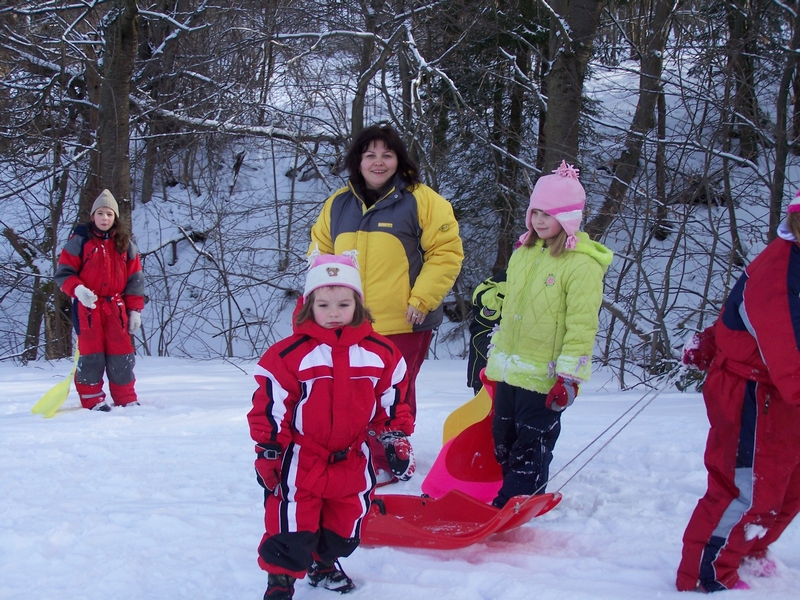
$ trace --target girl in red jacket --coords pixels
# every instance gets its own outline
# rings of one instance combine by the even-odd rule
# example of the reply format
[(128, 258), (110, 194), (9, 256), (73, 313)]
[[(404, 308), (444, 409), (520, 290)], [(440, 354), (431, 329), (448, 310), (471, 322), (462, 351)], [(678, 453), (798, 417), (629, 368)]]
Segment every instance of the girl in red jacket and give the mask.
[(338, 558), (349, 556), (359, 544), (362, 522), (369, 509), (376, 480), (367, 439), (374, 435), (382, 444), (393, 475), (406, 481), (415, 471), (413, 451), (407, 438), (413, 431), (413, 421), (407, 404), (402, 401), (407, 387), (406, 364), (396, 346), (372, 329), (370, 314), (363, 304), (361, 277), (352, 256), (312, 256), (304, 292), (293, 320), (294, 334), (270, 347), (256, 366), (255, 377), (258, 384), (248, 420), (257, 455), (255, 463), (258, 481), (265, 490), (265, 532), (259, 547), (259, 566), (268, 572), (268, 586), (264, 599), (291, 600), (296, 579), (308, 575), (310, 584), (345, 594), (356, 587), (338, 563)]
[(144, 282), (139, 255), (127, 229), (119, 219), (118, 203), (107, 188), (97, 197), (91, 209), (91, 219), (89, 223), (77, 226), (61, 253), (55, 275), (55, 281), (62, 291), (73, 298), (73, 324), (77, 334), (80, 356), (75, 376), (75, 383), (83, 408), (107, 412), (112, 409), (105, 401), (103, 387), (103, 371), (108, 373), (110, 394), (115, 405), (124, 406), (138, 404), (134, 388), (135, 380), (133, 369), (136, 360), (130, 336), (141, 326), (141, 311), (144, 305)]

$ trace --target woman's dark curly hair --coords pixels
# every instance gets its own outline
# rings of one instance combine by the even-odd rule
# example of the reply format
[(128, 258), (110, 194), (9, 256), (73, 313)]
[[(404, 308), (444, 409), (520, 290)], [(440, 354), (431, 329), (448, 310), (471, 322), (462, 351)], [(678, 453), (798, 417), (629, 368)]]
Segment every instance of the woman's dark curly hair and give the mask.
[(389, 125), (373, 125), (362, 130), (356, 137), (346, 155), (344, 161), (344, 166), (350, 175), (349, 179), (357, 189), (365, 189), (365, 182), (360, 172), (360, 166), (362, 155), (374, 141), (379, 140), (383, 142), (385, 146), (396, 154), (398, 161), (398, 167), (397, 172), (408, 187), (421, 183), (418, 165), (409, 155), (405, 145), (397, 131)]

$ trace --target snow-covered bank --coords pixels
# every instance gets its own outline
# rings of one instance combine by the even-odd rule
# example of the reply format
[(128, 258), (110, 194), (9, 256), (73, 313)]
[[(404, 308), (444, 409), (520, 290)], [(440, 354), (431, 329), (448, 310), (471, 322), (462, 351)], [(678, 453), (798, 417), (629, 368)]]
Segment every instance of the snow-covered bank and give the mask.
[[(38, 363), (25, 368), (0, 363), (0, 599), (261, 599), (267, 579), (255, 562), (255, 549), (262, 532), (262, 496), (253, 476), (253, 452), (245, 417), (255, 385), (250, 372), (254, 363), (139, 357), (136, 372), (142, 406), (103, 414), (80, 410), (74, 391), (55, 418), (47, 420), (29, 412), (40, 396), (69, 372), (70, 362)], [(455, 551), (362, 548), (342, 563), (359, 588), (347, 597), (389, 600), (609, 599), (686, 598), (673, 587), (683, 529), (706, 481), (702, 461), (707, 425), (700, 395), (664, 392), (573, 479), (565, 481), (594, 451), (585, 454), (552, 481), (550, 492), (563, 485), (564, 500), (553, 511), (514, 531), (492, 537), (486, 543)], [(418, 458), (418, 475), (412, 481), (382, 489), (387, 493), (416, 494), (441, 445), (441, 427), (448, 413), (471, 398), (462, 361), (426, 361), (418, 382), (419, 427), (412, 438)], [(619, 393), (613, 378), (600, 372), (565, 414), (552, 472), (556, 472), (643, 395), (643, 391)], [(752, 591), (723, 593), (728, 598), (790, 599), (800, 590), (800, 523), (795, 522), (773, 548), (780, 569), (772, 579), (758, 579), (743, 573)], [(298, 582), (295, 599), (334, 599), (331, 593)]]

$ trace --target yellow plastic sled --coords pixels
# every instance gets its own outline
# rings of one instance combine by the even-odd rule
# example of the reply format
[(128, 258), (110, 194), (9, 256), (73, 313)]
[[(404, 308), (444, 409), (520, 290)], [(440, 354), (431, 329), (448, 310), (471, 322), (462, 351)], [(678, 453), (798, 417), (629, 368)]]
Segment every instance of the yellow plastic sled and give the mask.
[(75, 374), (79, 355), (78, 349), (76, 348), (74, 356), (73, 366), (70, 374), (62, 381), (57, 384), (47, 392), (43, 396), (32, 408), (31, 412), (35, 414), (41, 414), (47, 418), (52, 417), (68, 397), (71, 382)]
[(455, 437), (470, 426), (483, 420), (489, 413), (492, 407), (492, 400), (487, 391), (487, 387), (483, 387), (474, 398), (452, 412), (446, 419), (443, 426), (443, 445)]

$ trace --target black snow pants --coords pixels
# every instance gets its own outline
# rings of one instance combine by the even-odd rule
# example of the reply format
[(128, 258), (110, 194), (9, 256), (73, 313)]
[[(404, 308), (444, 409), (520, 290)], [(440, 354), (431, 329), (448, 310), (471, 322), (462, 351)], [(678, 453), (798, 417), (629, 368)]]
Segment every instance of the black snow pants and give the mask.
[(545, 492), (553, 450), (560, 433), (560, 412), (552, 411), (545, 406), (546, 394), (530, 391), (498, 381), (494, 405), (495, 414), (492, 425), (495, 455), (503, 471), (503, 483), (493, 504), (501, 508), (514, 496)]

